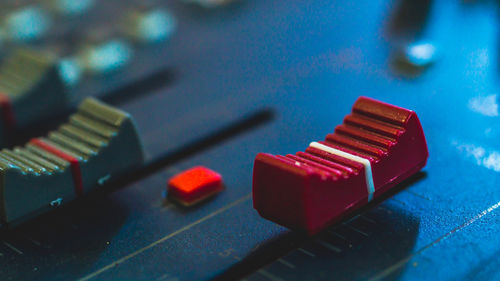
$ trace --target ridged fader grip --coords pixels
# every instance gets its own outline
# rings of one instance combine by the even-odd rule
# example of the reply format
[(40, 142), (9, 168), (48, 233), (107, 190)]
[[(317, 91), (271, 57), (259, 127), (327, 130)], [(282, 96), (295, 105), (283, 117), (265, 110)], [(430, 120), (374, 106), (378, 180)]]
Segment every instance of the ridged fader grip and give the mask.
[(58, 58), (49, 53), (26, 48), (17, 48), (5, 59), (0, 68), (0, 142), (4, 141), (11, 133), (34, 123), (55, 113), (62, 112), (67, 108), (69, 99), (63, 79), (59, 71), (58, 62)]
[(0, 153), (0, 215), (3, 222), (8, 223), (42, 212), (52, 206), (57, 206), (93, 189), (113, 177), (128, 171), (142, 164), (143, 160), (143, 149), (133, 121), (129, 114), (104, 104), (92, 98), (88, 98), (81, 103), (77, 112), (70, 117), (68, 122), (55, 131), (49, 133), (47, 137), (33, 139), (24, 147), (17, 147), (12, 150), (4, 148)]
[(283, 156), (260, 153), (255, 159), (253, 175), (253, 199), (254, 207), (261, 216), (284, 226), (294, 229), (304, 230), (310, 234), (315, 234), (351, 211), (369, 202), (418, 171), (425, 166), (428, 156), (428, 151), (423, 131), (419, 119), (413, 111), (402, 108), (361, 96), (355, 103), (351, 113), (345, 117), (343, 124), (336, 127), (334, 133), (328, 135), (324, 141), (312, 142), (305, 152), (298, 152), (294, 155)]

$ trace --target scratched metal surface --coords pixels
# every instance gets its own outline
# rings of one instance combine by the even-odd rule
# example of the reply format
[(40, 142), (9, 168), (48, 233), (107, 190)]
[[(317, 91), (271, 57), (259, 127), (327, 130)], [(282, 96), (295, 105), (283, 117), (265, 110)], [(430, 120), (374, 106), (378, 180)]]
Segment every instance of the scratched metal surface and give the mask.
[[(177, 3), (169, 3), (180, 20), (179, 34), (171, 40), (172, 64), (176, 77), (161, 89), (115, 102), (136, 118), (153, 171), (140, 173), (128, 182), (116, 182), (107, 188), (15, 228), (1, 231), (0, 280), (207, 280), (211, 279), (284, 280), (429, 280), (491, 280), (500, 278), (498, 267), (500, 186), (500, 120), (498, 114), (498, 5), (493, 0), (465, 4), (458, 1), (357, 1), (353, 3), (249, 0), (212, 12)], [(251, 206), (251, 174), (254, 155), (261, 151), (284, 154), (303, 150), (311, 140), (321, 139), (343, 120), (358, 95), (365, 95), (417, 111), (424, 128), (430, 152), (428, 164), (422, 172), (400, 186), (398, 193), (382, 202), (376, 202), (351, 219), (335, 225), (317, 237), (308, 238), (261, 219)], [(227, 189), (219, 195), (196, 208), (184, 209), (164, 201), (161, 195), (167, 179), (181, 170), (201, 164), (222, 173)], [(399, 44), (416, 38), (432, 41), (438, 48), (438, 57), (432, 66), (416, 77), (402, 76), (391, 65), (391, 58)], [(421, 15), (424, 21), (398, 22), (404, 29), (397, 32), (391, 28), (398, 13), (398, 4), (431, 3)], [(273, 108), (275, 118), (248, 123), (225, 130), (263, 108)]]

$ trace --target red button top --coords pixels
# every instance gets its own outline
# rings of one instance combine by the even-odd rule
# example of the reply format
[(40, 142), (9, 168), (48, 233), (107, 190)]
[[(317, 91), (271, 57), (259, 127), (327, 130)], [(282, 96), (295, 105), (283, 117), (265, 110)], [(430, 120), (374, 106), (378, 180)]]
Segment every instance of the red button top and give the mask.
[(169, 196), (176, 200), (182, 204), (187, 206), (195, 204), (215, 194), (223, 189), (222, 179), (221, 175), (203, 166), (197, 166), (183, 172), (170, 179), (168, 183)]

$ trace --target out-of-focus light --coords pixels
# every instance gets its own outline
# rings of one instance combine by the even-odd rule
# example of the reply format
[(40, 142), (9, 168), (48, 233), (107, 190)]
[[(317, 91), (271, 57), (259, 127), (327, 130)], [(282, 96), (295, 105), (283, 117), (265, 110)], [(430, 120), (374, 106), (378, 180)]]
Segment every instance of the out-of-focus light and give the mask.
[(469, 100), (468, 107), (473, 111), (481, 114), (487, 116), (492, 117), (497, 116), (499, 115), (497, 99), (497, 95), (495, 93), (494, 95), (490, 95), (485, 97), (476, 97)]
[(427, 43), (416, 43), (407, 46), (404, 53), (405, 58), (409, 64), (419, 67), (424, 67), (429, 65), (433, 63), (436, 55), (436, 48), (433, 44)]
[(76, 15), (81, 14), (87, 11), (94, 5), (95, 1), (93, 0), (56, 0), (55, 3), (57, 10), (64, 14), (71, 15)]
[(88, 48), (84, 53), (83, 58), (85, 65), (87, 69), (93, 72), (100, 73), (104, 73), (118, 70), (123, 67), (130, 62), (133, 54), (133, 50), (131, 46), (126, 42), (122, 40), (111, 40), (99, 45), (92, 47)]
[(21, 41), (28, 41), (40, 38), (47, 32), (51, 25), (51, 19), (46, 11), (37, 6), (33, 5), (34, 6), (28, 6), (15, 11), (9, 14), (6, 19), (5, 28), (8, 37), (14, 40)]
[(75, 86), (79, 81), (81, 77), (82, 73), (82, 68), (77, 58), (71, 57), (67, 57), (69, 58), (64, 58), (60, 60), (59, 65), (59, 72), (61, 76), (62, 79), (67, 86)]
[(144, 12), (140, 12), (131, 16), (131, 20), (127, 22), (129, 26), (126, 27), (133, 36), (140, 41), (151, 42), (156, 42), (163, 41), (171, 37), (177, 26), (177, 23), (174, 16), (169, 11), (162, 9), (156, 9)]
[(484, 159), (483, 160), (483, 165), (488, 168), (498, 172), (500, 172), (500, 153), (495, 151), (491, 153)]
[(171, 36), (174, 31), (176, 27), (176, 22), (174, 18), (168, 11), (164, 10), (156, 10), (146, 15), (139, 25), (139, 31), (143, 38), (149, 41), (158, 41), (163, 40)]
[(472, 144), (460, 143), (456, 141), (452, 141), (452, 145), (456, 146), (459, 151), (463, 153), (468, 157), (474, 158), (477, 164), (478, 165), (497, 172), (500, 172), (500, 152), (494, 150), (488, 151), (483, 147)]

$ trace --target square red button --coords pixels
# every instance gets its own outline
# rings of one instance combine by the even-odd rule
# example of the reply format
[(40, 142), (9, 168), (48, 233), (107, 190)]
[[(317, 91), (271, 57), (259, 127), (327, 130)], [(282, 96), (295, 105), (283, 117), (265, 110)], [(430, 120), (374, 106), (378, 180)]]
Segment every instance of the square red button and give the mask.
[(197, 166), (178, 174), (169, 180), (168, 185), (168, 196), (179, 202), (183, 205), (188, 206), (198, 203), (219, 192), (223, 189), (222, 179), (221, 175), (203, 166)]

